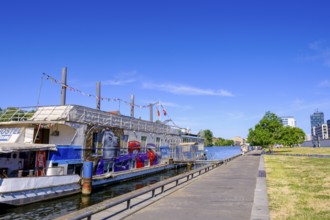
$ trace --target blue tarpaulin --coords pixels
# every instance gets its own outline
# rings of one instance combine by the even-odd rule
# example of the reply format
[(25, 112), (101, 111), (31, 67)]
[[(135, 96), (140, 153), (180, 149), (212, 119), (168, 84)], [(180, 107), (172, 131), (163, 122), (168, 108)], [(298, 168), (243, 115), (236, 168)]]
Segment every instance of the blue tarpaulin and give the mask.
[(82, 163), (82, 147), (80, 146), (56, 146), (57, 150), (58, 151), (50, 151), (49, 158), (49, 160), (54, 161), (55, 161), (61, 164), (65, 164), (69, 163), (71, 164), (78, 163)]

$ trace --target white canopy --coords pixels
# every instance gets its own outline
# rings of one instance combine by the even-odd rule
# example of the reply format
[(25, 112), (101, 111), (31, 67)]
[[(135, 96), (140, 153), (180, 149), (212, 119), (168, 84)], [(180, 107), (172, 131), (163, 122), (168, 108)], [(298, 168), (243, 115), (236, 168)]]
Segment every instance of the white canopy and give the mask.
[(30, 151), (35, 151), (48, 150), (52, 150), (56, 151), (57, 150), (55, 146), (55, 144), (37, 144), (19, 143), (0, 143), (0, 153), (9, 153), (13, 152)]
[(196, 142), (183, 142), (185, 143), (180, 143), (179, 146), (189, 146), (195, 145), (199, 144)]

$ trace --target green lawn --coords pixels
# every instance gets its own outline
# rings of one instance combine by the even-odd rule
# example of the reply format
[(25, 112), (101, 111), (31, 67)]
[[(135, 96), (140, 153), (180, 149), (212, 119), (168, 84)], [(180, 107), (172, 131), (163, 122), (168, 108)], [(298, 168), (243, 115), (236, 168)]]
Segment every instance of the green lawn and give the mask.
[[(302, 157), (280, 156), (272, 156), (264, 155), (265, 163), (266, 175), (269, 204), (271, 218), (272, 220), (277, 219), (313, 219), (317, 220), (322, 219), (330, 219), (330, 158), (314, 158)], [(298, 151), (298, 153), (304, 152), (306, 150)]]
[(321, 148), (303, 147), (295, 147), (293, 148), (273, 148), (273, 151), (277, 153), (284, 154), (319, 154), (330, 155), (330, 147), (325, 148)]

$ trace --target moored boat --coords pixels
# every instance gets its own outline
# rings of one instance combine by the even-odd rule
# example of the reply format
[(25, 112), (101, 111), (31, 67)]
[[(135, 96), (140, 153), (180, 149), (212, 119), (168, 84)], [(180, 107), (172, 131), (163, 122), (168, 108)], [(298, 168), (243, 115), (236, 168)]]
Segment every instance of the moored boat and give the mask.
[[(199, 137), (187, 134), (183, 134), (181, 130), (167, 125), (143, 120), (77, 105), (62, 105), (58, 106), (44, 106), (32, 108), (9, 108), (0, 115), (0, 203), (14, 205), (24, 205), (30, 203), (81, 192), (81, 180), (84, 162), (92, 162), (93, 166), (92, 173), (92, 187), (94, 188), (165, 170), (175, 166), (169, 161), (176, 158), (181, 159), (188, 158), (186, 153), (193, 149), (194, 153), (189, 154), (189, 159), (197, 159), (203, 152), (203, 140)], [(182, 142), (195, 142), (189, 149)]]

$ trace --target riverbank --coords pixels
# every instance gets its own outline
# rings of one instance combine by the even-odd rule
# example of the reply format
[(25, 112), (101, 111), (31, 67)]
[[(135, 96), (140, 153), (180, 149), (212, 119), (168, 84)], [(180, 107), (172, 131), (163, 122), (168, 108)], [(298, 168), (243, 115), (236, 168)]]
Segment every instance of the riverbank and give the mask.
[[(273, 149), (277, 156), (268, 155), (264, 155), (266, 174), (267, 188), (269, 203), (270, 215), (271, 219), (330, 219), (330, 158), (319, 158), (307, 157), (307, 155), (314, 154), (321, 154), (330, 155), (330, 148), (287, 148)], [(299, 157), (293, 156), (288, 156), (288, 154), (305, 154), (306, 157), (300, 155)]]
[[(80, 219), (89, 215), (93, 215), (91, 219), (142, 219), (147, 220), (157, 218), (158, 220), (177, 219), (247, 219), (253, 219), (268, 220), (268, 210), (267, 199), (263, 202), (262, 206), (258, 205), (261, 201), (255, 201), (262, 198), (258, 194), (262, 193), (266, 194), (266, 190), (261, 191), (261, 184), (258, 185), (257, 181), (258, 177), (261, 172), (260, 167), (261, 151), (248, 152), (245, 156), (237, 155), (234, 160), (229, 160), (216, 168), (212, 164), (212, 169), (206, 168), (210, 172), (193, 171), (186, 176), (181, 176), (180, 181), (173, 179), (169, 181), (178, 187), (163, 187), (163, 185), (154, 186), (135, 192), (135, 195), (127, 195), (126, 198), (115, 198), (81, 211), (60, 217), (59, 219), (72, 219), (72, 215), (76, 219)], [(251, 213), (251, 211), (254, 207), (258, 211)], [(205, 165), (202, 169), (206, 169)], [(258, 202), (255, 206), (253, 205)]]
[[(177, 168), (179, 169), (170, 170), (161, 173), (132, 180), (132, 181), (115, 184), (93, 191), (92, 195), (89, 197), (82, 196), (79, 194), (67, 197), (32, 204), (20, 207), (4, 207), (0, 205), (0, 219), (24, 219), (27, 215), (35, 220), (53, 219), (73, 211), (76, 211), (89, 206), (103, 201), (112, 198), (131, 192), (135, 190), (178, 175), (187, 171), (186, 168)], [(218, 150), (214, 155), (228, 158), (233, 156), (239, 154), (239, 148), (236, 149), (231, 147), (230, 149), (217, 147), (212, 150)]]

